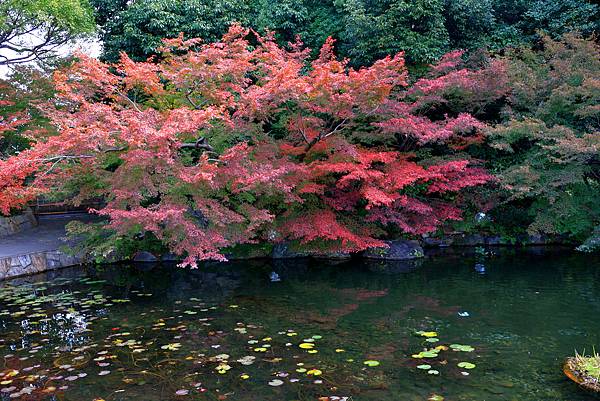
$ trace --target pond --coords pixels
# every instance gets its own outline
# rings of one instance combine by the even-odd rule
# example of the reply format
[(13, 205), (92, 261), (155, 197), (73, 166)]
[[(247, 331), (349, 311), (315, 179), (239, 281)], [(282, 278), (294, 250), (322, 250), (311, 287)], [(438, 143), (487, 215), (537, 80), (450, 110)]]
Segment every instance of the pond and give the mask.
[(386, 263), (352, 260), (336, 263), (314, 260), (258, 261), (208, 265), (193, 271), (176, 268), (117, 266), (73, 268), (0, 283), (0, 400), (241, 400), (245, 401), (320, 400), (488, 400), (590, 400), (595, 398), (564, 378), (560, 369), (564, 357), (600, 346), (600, 257), (555, 251), (533, 252), (506, 252), (505, 256), (481, 250), (473, 253), (440, 255), (415, 263)]

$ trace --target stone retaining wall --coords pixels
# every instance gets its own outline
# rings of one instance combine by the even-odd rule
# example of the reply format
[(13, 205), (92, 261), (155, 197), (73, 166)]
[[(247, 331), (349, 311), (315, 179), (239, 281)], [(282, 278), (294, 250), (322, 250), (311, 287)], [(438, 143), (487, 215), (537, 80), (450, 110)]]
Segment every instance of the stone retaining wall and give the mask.
[(0, 258), (0, 280), (38, 273), (59, 268), (77, 265), (82, 262), (81, 258), (71, 256), (57, 250), (45, 251)]
[(20, 232), (33, 227), (37, 226), (37, 220), (31, 210), (28, 210), (23, 213), (19, 215), (7, 217), (0, 217), (0, 238)]

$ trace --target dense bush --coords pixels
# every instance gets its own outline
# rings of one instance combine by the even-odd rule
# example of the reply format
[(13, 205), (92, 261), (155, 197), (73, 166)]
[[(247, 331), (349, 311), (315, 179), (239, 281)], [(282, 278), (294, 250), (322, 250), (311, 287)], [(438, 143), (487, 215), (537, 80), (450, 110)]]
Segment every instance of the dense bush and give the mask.
[(569, 33), (560, 42), (544, 36), (540, 49), (522, 48), (512, 52), (504, 59), (508, 67), (509, 88), (507, 102), (503, 111), (504, 121), (488, 132), (489, 145), (499, 152), (492, 154), (489, 162), (508, 193), (508, 201), (528, 205), (530, 220), (529, 231), (535, 232), (567, 234), (582, 239), (591, 233), (594, 227), (600, 223), (600, 99), (600, 49), (594, 41), (586, 40)]

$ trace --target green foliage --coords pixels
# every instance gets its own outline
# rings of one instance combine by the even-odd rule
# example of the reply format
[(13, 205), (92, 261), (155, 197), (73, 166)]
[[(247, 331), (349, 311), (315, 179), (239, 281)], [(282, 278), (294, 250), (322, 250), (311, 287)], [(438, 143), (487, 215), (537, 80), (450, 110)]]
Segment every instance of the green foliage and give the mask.
[(419, 0), (415, 1), (397, 0), (378, 1), (358, 0), (336, 0), (335, 4), (339, 9), (343, 10), (345, 30), (342, 35), (341, 52), (349, 57), (356, 65), (369, 64), (375, 60), (402, 50), (406, 51), (407, 61), (414, 64), (430, 62), (438, 58), (447, 50), (449, 42), (447, 32), (444, 23), (444, 2), (440, 0)]
[(482, 47), (486, 47), (492, 50), (500, 50), (508, 46), (519, 46), (523, 44), (537, 41), (540, 37), (539, 31), (556, 38), (567, 32), (577, 31), (584, 35), (589, 35), (597, 31), (600, 25), (600, 9), (597, 5), (585, 0), (567, 0), (563, 1), (541, 0), (446, 0), (446, 24), (450, 37), (452, 48), (460, 48), (471, 49)]
[(600, 161), (598, 151), (600, 147), (600, 71), (599, 48), (594, 42), (569, 34), (559, 41), (544, 36), (542, 50), (537, 51), (527, 48), (514, 51), (506, 58), (511, 89), (508, 104), (504, 111), (505, 121), (487, 133), (491, 147), (498, 152), (489, 156), (491, 168), (496, 172), (508, 194), (507, 202), (528, 205), (528, 214), (533, 217), (528, 231), (571, 235), (580, 240), (585, 239), (600, 222)]
[(598, 30), (600, 22), (600, 7), (586, 0), (551, 1), (547, 0), (393, 0), (207, 0), (152, 0), (128, 2), (124, 0), (91, 0), (96, 10), (96, 19), (101, 28), (101, 38), (104, 44), (104, 58), (115, 61), (120, 51), (126, 51), (133, 59), (142, 60), (154, 54), (163, 37), (173, 37), (184, 31), (186, 37), (200, 37), (209, 42), (218, 39), (235, 20), (260, 32), (273, 31), (279, 43), (285, 45), (299, 36), (305, 44), (316, 52), (330, 35), (337, 40), (336, 52), (341, 56), (349, 58), (354, 66), (367, 65), (387, 55), (405, 51), (407, 60), (413, 67), (429, 63), (451, 49), (469, 49), (488, 48), (494, 51), (539, 40), (538, 30), (556, 38), (566, 32), (579, 31), (586, 36)]
[(217, 40), (225, 33), (232, 22), (238, 22), (248, 25), (251, 14), (250, 2), (242, 0), (158, 0), (136, 1), (129, 4), (120, 0), (92, 0), (95, 7), (98, 21), (102, 25), (100, 34), (104, 47), (104, 57), (108, 60), (114, 61), (118, 59), (120, 52), (125, 52), (134, 60), (144, 60), (155, 53), (157, 47), (161, 45), (162, 39), (175, 37), (182, 32), (187, 38), (194, 37), (199, 37), (209, 42)]
[(577, 31), (585, 35), (589, 35), (597, 31), (600, 26), (600, 10), (597, 4), (591, 2), (579, 0), (564, 0), (560, 1), (550, 0), (538, 0), (529, 3), (522, 20), (518, 25), (521, 29), (525, 37), (536, 35), (536, 30), (541, 30), (552, 37), (557, 38), (568, 32)]
[(10, 29), (14, 23), (14, 17), (17, 16), (28, 19), (39, 24), (48, 24), (67, 31), (72, 34), (87, 33), (94, 31), (95, 27), (91, 7), (87, 0), (4, 0), (0, 5), (0, 29)]
[(108, 261), (120, 261), (132, 258), (136, 251), (147, 251), (157, 255), (165, 254), (167, 250), (161, 242), (151, 233), (146, 233), (140, 236), (136, 231), (129, 234), (120, 234), (109, 228), (102, 222), (94, 223), (76, 221), (68, 222), (66, 229), (68, 235), (78, 239), (73, 246), (66, 250), (71, 254), (84, 255), (90, 260), (100, 263)]
[(3, 0), (0, 4), (0, 49), (3, 53), (0, 57), (0, 65), (11, 65), (36, 61), (39, 62), (52, 57), (55, 53), (56, 48), (78, 37), (92, 33), (95, 29), (93, 10), (88, 0)]
[(594, 351), (592, 356), (580, 355), (577, 351), (574, 359), (577, 372), (586, 377), (590, 377), (596, 381), (600, 381), (600, 355)]
[(29, 67), (19, 65), (14, 67), (11, 74), (4, 80), (0, 80), (0, 121), (9, 121), (13, 119), (19, 119), (24, 122), (10, 130), (0, 131), (0, 159), (13, 155), (29, 147), (30, 140), (22, 134), (29, 130), (48, 131), (53, 130), (43, 113), (35, 107), (35, 103), (47, 100), (53, 96), (54, 92), (48, 73)]

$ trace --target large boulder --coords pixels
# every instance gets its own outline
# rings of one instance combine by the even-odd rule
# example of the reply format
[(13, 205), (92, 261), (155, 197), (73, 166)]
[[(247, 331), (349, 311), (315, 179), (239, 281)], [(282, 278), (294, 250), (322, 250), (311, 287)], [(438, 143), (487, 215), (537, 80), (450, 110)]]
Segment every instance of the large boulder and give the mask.
[(158, 258), (154, 255), (151, 253), (147, 251), (138, 251), (134, 256), (133, 261), (139, 263), (154, 263), (158, 262)]
[(406, 260), (424, 257), (424, 252), (418, 241), (410, 240), (395, 240), (393, 241), (386, 241), (387, 247), (371, 248), (364, 252), (363, 256), (370, 259), (393, 260)]

